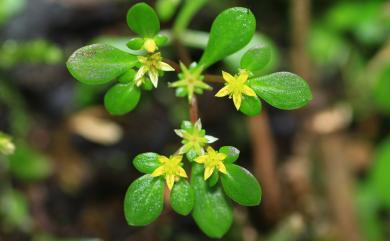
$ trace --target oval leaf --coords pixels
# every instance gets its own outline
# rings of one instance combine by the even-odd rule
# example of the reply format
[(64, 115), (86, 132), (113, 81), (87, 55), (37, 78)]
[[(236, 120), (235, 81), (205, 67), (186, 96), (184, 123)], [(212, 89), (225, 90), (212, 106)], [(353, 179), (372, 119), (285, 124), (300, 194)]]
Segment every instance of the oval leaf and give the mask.
[(297, 75), (287, 72), (278, 72), (276, 73), (261, 77), (259, 77), (248, 80), (248, 85), (255, 91), (257, 95), (264, 99), (269, 104), (277, 108), (287, 110), (296, 109), (301, 107), (307, 104), (312, 98), (312, 94), (310, 89), (307, 83), (302, 78)]
[(113, 47), (105, 44), (95, 44), (93, 45), (86, 46), (75, 51), (69, 58), (66, 64), (69, 71), (73, 77), (83, 83), (92, 85), (103, 84), (108, 82), (116, 78), (134, 66), (138, 61), (137, 57)]
[(192, 210), (194, 205), (195, 199), (193, 190), (187, 180), (181, 179), (179, 182), (175, 183), (172, 190), (170, 194), (170, 203), (173, 210), (182, 215), (188, 215)]
[(206, 68), (211, 65), (227, 56), (232, 54), (239, 50), (249, 43), (255, 31), (256, 25), (256, 21), (254, 16), (250, 10), (242, 7), (234, 7), (226, 10), (219, 14), (213, 23), (210, 31), (210, 35), (207, 46), (199, 63)]
[(254, 96), (256, 97), (243, 95), (243, 98), (241, 103), (240, 110), (241, 112), (248, 116), (255, 116), (261, 112), (262, 107), (260, 99), (256, 96)]
[(261, 200), (261, 196), (262, 192), (259, 184), (255, 177), (247, 170), (237, 165), (233, 164), (226, 164), (227, 174), (221, 174), (221, 179), (224, 190), (227, 196), (229, 196), (233, 200), (238, 203), (245, 206), (254, 206), (259, 204)]
[(156, 35), (160, 30), (160, 23), (158, 17), (156, 13), (152, 7), (145, 3), (137, 3), (132, 7), (128, 10), (127, 17), (127, 23), (130, 29), (134, 32), (144, 37), (152, 37)]
[(139, 171), (143, 173), (149, 174), (153, 172), (156, 168), (160, 166), (160, 164), (158, 160), (158, 156), (159, 156), (157, 153), (149, 152), (145, 153), (143, 153), (136, 156), (133, 160), (133, 164), (135, 168)]
[(133, 182), (129, 187), (126, 193), (124, 203), (124, 211), (126, 220), (129, 225), (136, 226), (143, 226), (151, 223), (158, 218), (161, 213), (163, 209), (163, 203), (164, 181), (160, 178), (154, 178), (149, 175), (144, 175)]
[(135, 108), (140, 98), (141, 94), (139, 88), (135, 86), (131, 83), (127, 84), (118, 83), (112, 87), (107, 92), (104, 97), (104, 104), (108, 112), (113, 115), (121, 115), (125, 114), (129, 112)]
[(201, 230), (210, 237), (215, 238), (220, 238), (227, 232), (231, 225), (233, 220), (232, 208), (230, 203), (227, 200), (219, 185), (211, 188), (206, 183), (203, 178), (203, 173), (204, 169), (199, 164), (194, 164), (192, 170), (191, 185), (195, 194), (195, 202), (192, 214), (195, 221)]
[(246, 69), (252, 72), (257, 71), (262, 69), (270, 62), (271, 58), (271, 48), (267, 46), (261, 46), (263, 47), (254, 48), (249, 50), (242, 56), (240, 61), (240, 65), (242, 69)]
[(236, 147), (230, 146), (224, 146), (219, 149), (219, 152), (226, 154), (228, 156), (222, 161), (226, 164), (234, 163), (238, 158), (240, 153), (240, 152)]

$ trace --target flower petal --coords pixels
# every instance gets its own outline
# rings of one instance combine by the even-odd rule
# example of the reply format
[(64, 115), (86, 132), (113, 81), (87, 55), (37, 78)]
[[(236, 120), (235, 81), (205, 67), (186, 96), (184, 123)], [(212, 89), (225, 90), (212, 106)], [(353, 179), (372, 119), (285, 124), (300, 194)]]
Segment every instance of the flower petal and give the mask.
[(161, 167), (156, 168), (151, 175), (153, 177), (155, 177), (163, 175), (165, 172), (165, 170), (163, 166), (159, 166)]
[(235, 106), (237, 110), (239, 110), (241, 105), (241, 94), (233, 94), (233, 101)]
[(246, 71), (242, 71), (239, 75), (237, 79), (237, 81), (244, 84), (247, 80), (248, 78), (248, 72)]
[(177, 172), (177, 176), (178, 175), (182, 177), (185, 177), (186, 179), (187, 175), (185, 171), (182, 167), (179, 167)]
[(218, 161), (224, 161), (222, 160), (226, 159), (227, 155), (223, 153), (217, 153), (216, 155), (216, 159), (220, 160)]
[(199, 119), (195, 122), (194, 126), (196, 129), (201, 130), (202, 128), (201, 119)]
[(228, 72), (222, 71), (222, 75), (224, 80), (229, 83), (235, 81), (235, 78), (230, 74)]
[(207, 180), (212, 174), (215, 168), (213, 167), (206, 167), (204, 173), (204, 180)]
[(165, 164), (163, 163), (169, 162), (169, 158), (165, 157), (167, 156), (160, 155), (159, 157), (158, 155), (158, 160), (159, 162)]
[(227, 86), (224, 87), (218, 91), (215, 95), (217, 97), (223, 97), (230, 94), (231, 92), (229, 87)]
[(170, 160), (171, 162), (177, 165), (182, 161), (182, 157), (184, 156), (181, 155), (175, 155), (171, 157)]
[(150, 70), (148, 73), (148, 75), (154, 87), (157, 88), (158, 84), (158, 72), (155, 70)]
[(207, 140), (207, 143), (213, 143), (219, 139), (210, 135), (205, 135), (205, 139)]
[(163, 71), (175, 71), (175, 69), (171, 66), (168, 64), (164, 62), (160, 62), (159, 65), (158, 69), (162, 70)]
[(249, 86), (245, 85), (243, 87), (242, 93), (244, 93), (246, 95), (255, 97), (256, 95), (256, 94)]
[(137, 72), (135, 78), (136, 81), (140, 79), (145, 75), (146, 71), (146, 67), (144, 66), (142, 66)]
[(221, 172), (225, 174), (227, 174), (227, 171), (225, 165), (221, 162), (220, 161), (217, 165), (217, 169)]
[(173, 175), (166, 175), (165, 180), (166, 178), (166, 183), (169, 189), (170, 190), (171, 190), (174, 184), (174, 182), (175, 176)]
[(183, 130), (179, 129), (174, 129), (174, 131), (179, 137), (183, 138)]
[(204, 162), (208, 159), (208, 155), (204, 155), (202, 156), (197, 157), (193, 160), (196, 162), (200, 164), (206, 163)]

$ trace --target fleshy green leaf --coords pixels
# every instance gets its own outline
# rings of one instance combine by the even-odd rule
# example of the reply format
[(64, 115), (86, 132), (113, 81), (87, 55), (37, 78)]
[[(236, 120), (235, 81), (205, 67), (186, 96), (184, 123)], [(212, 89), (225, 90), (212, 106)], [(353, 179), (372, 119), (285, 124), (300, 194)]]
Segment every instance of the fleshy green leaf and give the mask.
[(166, 45), (168, 41), (168, 37), (167, 37), (164, 35), (159, 34), (155, 36), (154, 39), (155, 42), (157, 46), (161, 46), (159, 47)]
[(239, 50), (249, 43), (255, 31), (256, 25), (256, 21), (254, 16), (250, 10), (242, 7), (234, 7), (226, 10), (219, 14), (212, 24), (209, 40), (206, 48), (200, 61), (200, 65), (202, 65), (206, 68), (214, 63)]
[(151, 223), (159, 217), (163, 209), (163, 203), (164, 181), (160, 178), (154, 178), (147, 174), (135, 180), (129, 187), (126, 193), (124, 204), (124, 211), (126, 220), (129, 225), (136, 226), (143, 226)]
[(262, 107), (260, 99), (256, 96), (247, 96), (243, 95), (243, 98), (241, 103), (240, 110), (241, 112), (248, 116), (255, 116), (261, 112)]
[(271, 105), (277, 108), (282, 109), (288, 110), (295, 109), (299, 108), (307, 104), (312, 98), (312, 94), (310, 89), (307, 83), (302, 78), (297, 75), (287, 72), (278, 72), (276, 73), (251, 79), (248, 80), (248, 84), (256, 93), (259, 96)]
[(222, 146), (219, 150), (219, 152), (226, 154), (227, 156), (223, 161), (223, 163), (228, 164), (234, 163), (238, 158), (240, 153), (240, 152), (236, 147), (230, 146)]
[(187, 180), (181, 179), (179, 182), (175, 183), (170, 194), (170, 203), (173, 210), (182, 215), (187, 215), (192, 211), (194, 204), (195, 199), (193, 190)]
[(134, 66), (138, 61), (137, 57), (113, 47), (105, 44), (95, 44), (86, 46), (75, 51), (69, 58), (67, 62), (67, 68), (74, 78), (85, 84), (95, 85), (106, 83), (116, 78)]
[(127, 17), (127, 23), (130, 29), (134, 32), (144, 37), (152, 37), (157, 34), (160, 30), (160, 23), (158, 17), (156, 13), (152, 7), (145, 3), (137, 3), (128, 10)]
[(118, 81), (121, 83), (125, 84), (132, 83), (134, 80), (136, 74), (135, 70), (131, 69), (129, 70), (118, 78)]
[(144, 39), (139, 37), (135, 37), (137, 38), (133, 38), (126, 44), (129, 49), (135, 50), (139, 50), (143, 47), (144, 41)]
[(209, 187), (213, 187), (214, 186), (218, 183), (219, 177), (219, 172), (215, 171), (214, 171), (210, 177), (210, 178), (207, 179), (207, 184), (208, 182)]
[(261, 196), (262, 192), (259, 184), (255, 177), (251, 173), (245, 169), (237, 165), (233, 164), (226, 164), (227, 174), (221, 174), (222, 185), (227, 196), (228, 196), (233, 200), (238, 203), (245, 206), (254, 206), (259, 204), (261, 200)]
[(160, 166), (160, 164), (158, 160), (158, 156), (159, 156), (157, 153), (149, 152), (145, 153), (143, 153), (136, 156), (133, 160), (133, 164), (135, 168), (139, 171), (143, 173), (149, 174), (153, 172), (156, 168)]
[(218, 185), (211, 188), (209, 187), (203, 177), (203, 167), (197, 164), (194, 164), (192, 170), (191, 185), (194, 190), (195, 196), (195, 202), (192, 214), (195, 221), (201, 230), (210, 237), (215, 238), (220, 238), (227, 232), (231, 225), (233, 220), (232, 208), (221, 189)]
[(247, 51), (241, 58), (240, 62), (240, 66), (242, 69), (246, 69), (252, 72), (257, 71), (262, 69), (268, 64), (271, 59), (271, 48), (267, 46), (261, 46), (263, 47), (254, 48)]
[(127, 84), (118, 83), (112, 87), (108, 90), (104, 97), (104, 104), (108, 112), (113, 115), (122, 115), (127, 113), (134, 109), (138, 103), (139, 99), (140, 99), (141, 93), (138, 87), (137, 87), (131, 83)]

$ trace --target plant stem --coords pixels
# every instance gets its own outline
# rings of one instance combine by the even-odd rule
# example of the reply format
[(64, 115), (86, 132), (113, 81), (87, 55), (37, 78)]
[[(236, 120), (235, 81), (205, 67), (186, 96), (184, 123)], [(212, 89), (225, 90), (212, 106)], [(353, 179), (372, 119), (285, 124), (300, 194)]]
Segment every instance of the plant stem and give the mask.
[(204, 80), (208, 82), (215, 83), (225, 83), (225, 82), (222, 77), (218, 75), (213, 75), (208, 74), (204, 75), (205, 79)]
[(276, 222), (281, 216), (283, 211), (281, 190), (279, 179), (277, 173), (276, 167), (275, 146), (269, 125), (268, 115), (263, 110), (262, 114), (254, 117), (248, 118), (248, 121), (254, 158), (254, 169), (256, 177), (260, 180), (263, 189), (264, 195), (263, 194), (264, 199), (262, 205), (264, 211), (267, 219), (272, 222)]
[(207, 0), (186, 0), (185, 4), (179, 13), (174, 24), (173, 29), (174, 34), (177, 36), (181, 35), (185, 30), (188, 26), (191, 20), (199, 9), (205, 4), (207, 3)]
[(190, 121), (194, 124), (199, 118), (199, 112), (198, 107), (197, 100), (196, 96), (193, 96), (193, 97), (190, 104), (189, 105), (189, 111)]

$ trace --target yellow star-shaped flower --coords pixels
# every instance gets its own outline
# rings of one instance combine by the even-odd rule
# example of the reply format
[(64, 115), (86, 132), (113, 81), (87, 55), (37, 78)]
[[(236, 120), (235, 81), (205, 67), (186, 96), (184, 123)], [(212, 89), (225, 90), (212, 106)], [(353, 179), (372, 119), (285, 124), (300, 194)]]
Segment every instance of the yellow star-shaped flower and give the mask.
[(219, 97), (223, 97), (229, 95), (229, 98), (233, 98), (233, 101), (236, 108), (238, 111), (240, 108), (242, 99), (242, 95), (244, 94), (248, 96), (256, 96), (256, 94), (246, 83), (248, 79), (248, 72), (244, 70), (240, 72), (238, 76), (237, 75), (233, 76), (230, 74), (226, 72), (222, 71), (223, 78), (226, 82), (224, 87), (218, 91), (218, 93), (214, 96)]
[(174, 155), (168, 158), (168, 157), (160, 155), (157, 160), (162, 164), (157, 168), (155, 169), (151, 175), (151, 176), (155, 177), (164, 175), (165, 180), (169, 190), (171, 190), (173, 186), (175, 181), (179, 180), (180, 177), (187, 177), (187, 175), (185, 171), (182, 167), (182, 155)]
[(206, 180), (211, 176), (215, 169), (215, 168), (219, 171), (225, 174), (227, 174), (226, 168), (223, 162), (223, 161), (227, 156), (226, 154), (217, 152), (213, 148), (209, 146), (207, 149), (207, 154), (198, 157), (193, 160), (196, 162), (202, 164), (204, 164), (205, 168), (204, 175), (204, 180)]

